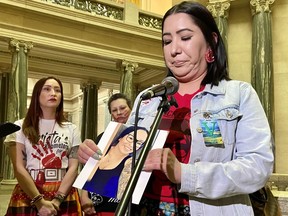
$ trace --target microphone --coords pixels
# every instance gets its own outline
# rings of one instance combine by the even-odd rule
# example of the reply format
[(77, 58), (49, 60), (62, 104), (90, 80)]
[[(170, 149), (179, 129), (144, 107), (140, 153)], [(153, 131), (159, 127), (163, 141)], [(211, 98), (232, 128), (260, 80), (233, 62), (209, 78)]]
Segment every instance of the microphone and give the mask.
[(141, 99), (144, 100), (149, 99), (155, 97), (167, 95), (172, 95), (176, 93), (178, 91), (179, 85), (178, 81), (173, 77), (172, 76), (168, 76), (159, 84), (155, 86), (152, 87), (141, 95)]

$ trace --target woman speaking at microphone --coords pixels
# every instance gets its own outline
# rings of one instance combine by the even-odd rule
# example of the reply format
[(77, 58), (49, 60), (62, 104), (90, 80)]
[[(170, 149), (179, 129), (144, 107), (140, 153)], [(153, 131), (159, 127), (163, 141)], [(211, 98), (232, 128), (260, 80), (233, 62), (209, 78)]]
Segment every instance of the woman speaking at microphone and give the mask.
[[(139, 206), (133, 210), (133, 215), (156, 215), (243, 216), (254, 215), (249, 197), (249, 193), (256, 191), (264, 186), (272, 172), (274, 159), (272, 149), (271, 134), (268, 122), (256, 92), (249, 83), (229, 79), (227, 67), (227, 57), (225, 47), (219, 31), (211, 13), (202, 4), (185, 1), (174, 6), (166, 12), (163, 18), (162, 27), (162, 44), (165, 62), (169, 76), (175, 77), (179, 83), (179, 88), (174, 97), (178, 104), (178, 108), (171, 106), (168, 112), (163, 115), (160, 129), (168, 130), (169, 134), (163, 148), (150, 150), (143, 169), (152, 173)], [(161, 98), (155, 97), (142, 102), (139, 112), (140, 119), (139, 126), (149, 128), (154, 117)], [(78, 153), (80, 161), (85, 162), (92, 153), (87, 144), (81, 143)], [(127, 123), (133, 123), (135, 112), (134, 108)]]

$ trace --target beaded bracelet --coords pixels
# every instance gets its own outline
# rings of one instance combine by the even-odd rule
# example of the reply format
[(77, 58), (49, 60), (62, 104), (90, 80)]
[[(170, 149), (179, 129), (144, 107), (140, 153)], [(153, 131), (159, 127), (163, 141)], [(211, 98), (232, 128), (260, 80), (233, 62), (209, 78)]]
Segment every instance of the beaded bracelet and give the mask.
[(36, 195), (34, 198), (33, 197), (30, 203), (31, 207), (32, 206), (37, 202), (43, 198), (43, 195), (41, 194)]
[(62, 194), (58, 193), (57, 192), (54, 196), (54, 199), (56, 199), (61, 203), (64, 201), (66, 196)]

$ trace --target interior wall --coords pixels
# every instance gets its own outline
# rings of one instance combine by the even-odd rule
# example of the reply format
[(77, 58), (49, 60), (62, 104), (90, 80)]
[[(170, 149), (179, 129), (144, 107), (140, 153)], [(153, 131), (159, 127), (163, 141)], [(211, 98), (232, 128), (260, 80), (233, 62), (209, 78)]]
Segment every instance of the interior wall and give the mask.
[(252, 18), (249, 6), (245, 7), (239, 8), (231, 8), (229, 13), (228, 24), (228, 32), (227, 30), (228, 38), (228, 60), (230, 77), (233, 79), (246, 81), (247, 82), (251, 82), (251, 50), (252, 32), (252, 28), (251, 21), (252, 23)]
[(141, 3), (141, 9), (147, 11), (163, 16), (168, 9), (172, 6), (172, 0), (156, 0), (158, 1), (152, 0), (142, 0)]
[[(275, 144), (276, 148), (275, 153), (276, 157), (275, 164), (275, 172), (277, 173), (288, 174), (286, 159), (288, 153), (287, 140), (288, 128), (286, 125), (288, 118), (288, 99), (288, 60), (288, 42), (287, 38), (288, 32), (288, 14), (285, 12), (288, 11), (288, 0), (275, 0), (275, 1), (272, 7), (272, 32), (273, 54), (274, 78), (274, 95), (275, 99), (274, 103), (275, 109)], [(229, 66), (230, 74), (232, 78), (249, 82), (251, 82), (251, 53), (252, 31), (252, 18), (250, 5), (240, 8), (231, 8), (229, 14), (228, 44)]]
[(274, 6), (272, 9), (272, 13), (273, 45), (273, 53), (274, 75), (275, 116), (276, 128), (275, 132), (276, 154), (276, 172), (288, 174), (288, 166), (286, 161), (287, 159), (288, 151), (287, 140), (288, 128), (285, 123), (288, 122), (288, 87), (288, 42), (287, 38), (288, 32), (288, 0), (275, 0)]

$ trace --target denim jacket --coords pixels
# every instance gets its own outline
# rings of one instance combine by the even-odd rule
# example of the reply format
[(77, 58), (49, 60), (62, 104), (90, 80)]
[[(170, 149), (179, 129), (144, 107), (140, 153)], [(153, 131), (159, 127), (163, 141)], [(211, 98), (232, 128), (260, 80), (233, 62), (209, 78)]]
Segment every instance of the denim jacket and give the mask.
[[(245, 82), (232, 80), (228, 81), (223, 80), (216, 86), (206, 85), (204, 90), (195, 95), (191, 101), (191, 112), (190, 127), (192, 138), (190, 160), (188, 164), (181, 164), (181, 184), (179, 184), (179, 192), (188, 194), (190, 206), (191, 215), (208, 216), (246, 216), (253, 215), (253, 211), (251, 205), (248, 194), (258, 190), (264, 186), (272, 172), (274, 160), (272, 149), (272, 141), (270, 129), (266, 116), (256, 92), (251, 85)], [(159, 103), (161, 99), (157, 98), (153, 99), (140, 107), (139, 115), (140, 119), (140, 125), (148, 127), (151, 125), (156, 114)], [(135, 109), (131, 112), (130, 124), (134, 121)], [(210, 136), (213, 130), (217, 131), (216, 137)]]

